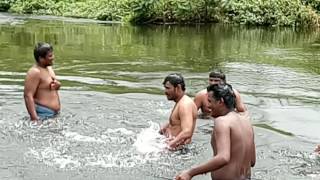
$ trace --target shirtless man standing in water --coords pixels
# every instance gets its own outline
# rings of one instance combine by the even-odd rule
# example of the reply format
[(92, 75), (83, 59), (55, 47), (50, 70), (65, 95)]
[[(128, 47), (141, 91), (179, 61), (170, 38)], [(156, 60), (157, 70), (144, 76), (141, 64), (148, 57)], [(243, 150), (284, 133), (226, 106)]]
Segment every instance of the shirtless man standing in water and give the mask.
[(58, 91), (61, 85), (59, 81), (57, 80), (54, 72), (52, 68), (54, 58), (53, 49), (51, 45), (46, 43), (38, 43), (35, 47), (34, 52), (34, 56), (36, 63), (31, 67), (27, 73), (25, 80), (24, 89), (24, 94), (25, 104), (28, 112), (32, 121), (38, 123), (38, 120), (42, 120), (53, 117), (57, 115), (60, 109), (60, 102), (59, 98)]
[(214, 152), (214, 157), (210, 158), (207, 162), (184, 171), (176, 177), (176, 180), (189, 180), (194, 176), (206, 173), (211, 172), (212, 179), (235, 180), (250, 179), (251, 175), (251, 169), (255, 164), (256, 158), (254, 138), (254, 133), (249, 119), (248, 112), (246, 116), (240, 115), (235, 110), (235, 95), (230, 85), (226, 84), (214, 84), (216, 85), (211, 85), (207, 88), (208, 94), (208, 99), (212, 111), (211, 113), (214, 118), (214, 130), (212, 134), (211, 144)]
[[(198, 110), (201, 109), (202, 113), (206, 116), (210, 115), (211, 111), (207, 96), (207, 89), (203, 89), (195, 95), (194, 101), (196, 105)], [(213, 71), (209, 73), (208, 85), (217, 84), (225, 84), (226, 82), (226, 78), (225, 74), (220, 71)], [(236, 99), (236, 108), (237, 112), (242, 112), (246, 111), (246, 107), (243, 102), (241, 98), (240, 94), (237, 90), (233, 89)]]
[(160, 134), (164, 134), (165, 136), (169, 138), (168, 145), (170, 148), (174, 149), (181, 145), (187, 144), (191, 142), (191, 140), (195, 126), (196, 122), (197, 112), (196, 106), (191, 98), (185, 95), (185, 83), (183, 77), (179, 74), (170, 74), (164, 79), (163, 83), (165, 90), (165, 94), (168, 100), (172, 100), (176, 103), (170, 115), (169, 122), (164, 125), (160, 130)]

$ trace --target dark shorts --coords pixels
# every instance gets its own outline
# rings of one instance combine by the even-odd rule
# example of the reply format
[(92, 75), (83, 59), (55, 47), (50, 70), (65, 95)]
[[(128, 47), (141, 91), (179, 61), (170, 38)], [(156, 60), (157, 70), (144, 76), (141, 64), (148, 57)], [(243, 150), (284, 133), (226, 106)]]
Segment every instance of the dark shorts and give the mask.
[(45, 106), (39, 104), (35, 104), (36, 111), (37, 115), (40, 120), (46, 120), (50, 118), (52, 118), (58, 115), (59, 112), (53, 110)]

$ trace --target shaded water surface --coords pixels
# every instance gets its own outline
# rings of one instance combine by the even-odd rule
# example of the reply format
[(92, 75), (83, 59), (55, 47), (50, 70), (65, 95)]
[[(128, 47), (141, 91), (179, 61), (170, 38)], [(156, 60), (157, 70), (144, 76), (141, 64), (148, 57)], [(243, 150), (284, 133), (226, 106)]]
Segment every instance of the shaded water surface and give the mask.
[[(1, 179), (171, 179), (179, 171), (206, 160), (212, 156), (209, 140), (213, 124), (211, 120), (198, 119), (193, 142), (188, 148), (173, 152), (162, 150), (162, 145), (156, 134), (158, 125), (166, 122), (174, 104), (167, 101), (162, 92), (162, 80), (169, 72), (181, 72), (186, 80), (187, 92), (191, 97), (198, 91), (206, 87), (208, 72), (213, 68), (219, 68), (226, 72), (228, 82), (241, 93), (245, 103), (249, 108), (255, 128), (257, 151), (257, 162), (253, 172), (254, 179), (320, 179), (319, 156), (312, 153), (316, 144), (320, 143), (319, 122), (320, 91), (319, 32), (315, 30), (247, 28), (216, 25), (191, 27), (187, 26), (167, 26), (135, 27), (118, 24), (104, 24), (98, 21), (40, 16), (15, 16), (8, 14), (0, 14), (0, 178)], [(29, 123), (22, 96), (24, 76), (34, 62), (32, 55), (34, 44), (39, 41), (46, 41), (53, 44), (56, 58), (54, 68), (63, 85), (61, 92), (62, 111), (59, 117), (40, 126), (33, 126)], [(194, 179), (210, 179), (208, 174)], [(160, 142), (155, 144), (148, 142), (153, 138)]]

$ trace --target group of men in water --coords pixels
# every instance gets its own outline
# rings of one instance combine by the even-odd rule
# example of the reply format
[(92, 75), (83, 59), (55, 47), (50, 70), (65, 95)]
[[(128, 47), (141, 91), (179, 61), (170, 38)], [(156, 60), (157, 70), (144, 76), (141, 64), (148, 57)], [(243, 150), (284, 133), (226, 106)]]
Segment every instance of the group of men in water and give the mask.
[(255, 154), (254, 134), (246, 108), (242, 102), (239, 92), (233, 89), (230, 85), (226, 83), (224, 74), (220, 72), (211, 72), (209, 75), (209, 85), (206, 90), (200, 91), (193, 100), (185, 94), (185, 87), (184, 78), (179, 74), (170, 74), (165, 78), (163, 83), (167, 99), (175, 101), (175, 105), (169, 118), (169, 122), (162, 127), (160, 132), (170, 138), (168, 144), (171, 149), (191, 142), (191, 140), (196, 123), (198, 109), (201, 109), (202, 113), (214, 117), (214, 127), (211, 140), (212, 149), (214, 150), (214, 157), (207, 162), (184, 171), (175, 177), (180, 180), (190, 179), (194, 176), (205, 173), (211, 172), (212, 179), (248, 179), (251, 175), (251, 169), (255, 164), (256, 159)]
[[(226, 82), (225, 74), (219, 71), (209, 73), (209, 86), (195, 95), (194, 100), (185, 94), (185, 81), (181, 74), (174, 73), (167, 76), (163, 82), (164, 90), (168, 100), (173, 100), (175, 104), (170, 115), (168, 122), (162, 126), (159, 133), (165, 135), (167, 139), (169, 149), (173, 150), (191, 142), (197, 119), (199, 108), (203, 114), (213, 117), (214, 122), (214, 126), (211, 138), (211, 145), (215, 155), (205, 163), (195, 166), (178, 174), (174, 179), (181, 180), (187, 180), (197, 175), (211, 172), (212, 179), (250, 179), (251, 175), (251, 167), (255, 166), (256, 156), (254, 138), (254, 132), (250, 120), (249, 114), (242, 100), (239, 92)], [(54, 59), (53, 48), (49, 43), (39, 43), (35, 46), (34, 53), (34, 57), (36, 62), (29, 70), (26, 75), (24, 91), (24, 97), (27, 110), (33, 123), (38, 124), (46, 119), (55, 117), (59, 112), (61, 107), (58, 93), (61, 83), (57, 80), (52, 67)], [(320, 153), (320, 144), (316, 150)]]

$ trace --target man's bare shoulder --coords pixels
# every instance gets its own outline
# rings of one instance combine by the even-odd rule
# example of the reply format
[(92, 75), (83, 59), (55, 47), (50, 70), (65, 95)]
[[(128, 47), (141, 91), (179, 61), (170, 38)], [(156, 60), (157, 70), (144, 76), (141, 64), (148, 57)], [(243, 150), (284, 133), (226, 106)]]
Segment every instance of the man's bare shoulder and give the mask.
[(231, 112), (223, 116), (218, 116), (220, 117), (215, 118), (215, 124), (218, 123), (228, 124), (230, 125), (234, 122), (239, 120), (240, 118), (239, 114), (235, 112)]
[(220, 116), (215, 118), (214, 119), (214, 126), (215, 130), (220, 129), (225, 129), (231, 127), (231, 122), (232, 124), (230, 117), (226, 116)]
[(186, 109), (190, 110), (191, 109), (196, 111), (197, 109), (197, 107), (194, 101), (189, 96), (185, 95), (181, 100), (179, 103), (179, 109), (184, 109), (188, 110)]
[(183, 103), (180, 104), (189, 105), (195, 105), (194, 102), (191, 97), (190, 97), (186, 95), (185, 95), (182, 100)]
[(35, 76), (40, 75), (41, 72), (40, 69), (34, 66), (33, 66), (28, 70), (27, 75), (28, 76)]
[(197, 93), (196, 92), (195, 98), (198, 97), (205, 96), (207, 92), (207, 89), (204, 89), (202, 90)]

